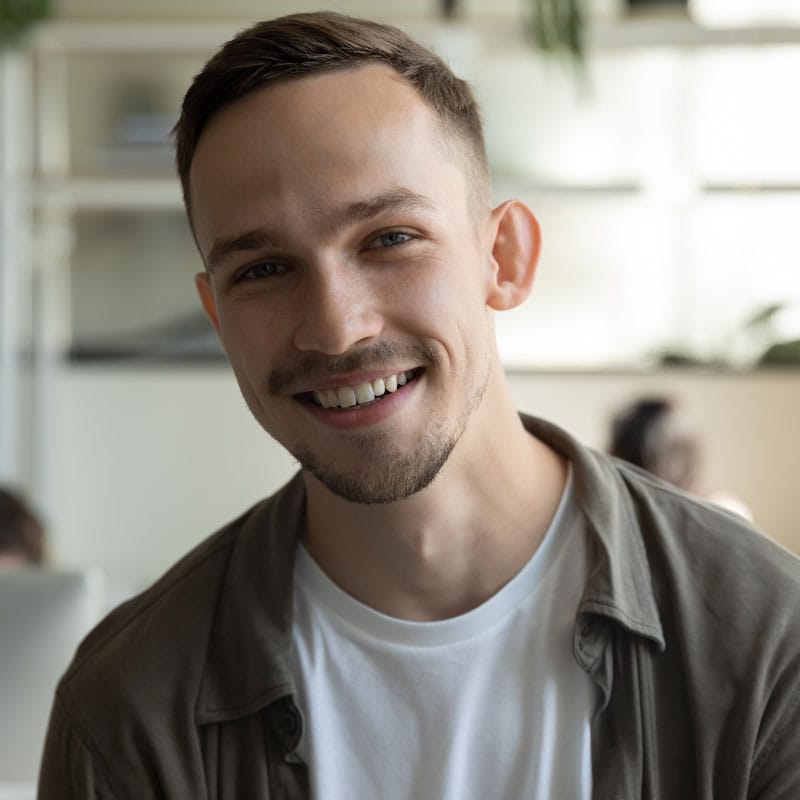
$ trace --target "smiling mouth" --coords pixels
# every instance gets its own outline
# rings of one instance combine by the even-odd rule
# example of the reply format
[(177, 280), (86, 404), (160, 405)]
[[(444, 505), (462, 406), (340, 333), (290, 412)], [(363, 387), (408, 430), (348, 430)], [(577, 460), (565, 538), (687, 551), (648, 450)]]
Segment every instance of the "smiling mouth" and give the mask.
[(297, 398), (327, 409), (336, 409), (347, 410), (366, 406), (378, 402), (386, 396), (393, 393), (413, 380), (421, 373), (422, 369), (413, 369), (392, 374), (385, 377), (363, 382), (353, 386), (344, 386), (304, 393)]

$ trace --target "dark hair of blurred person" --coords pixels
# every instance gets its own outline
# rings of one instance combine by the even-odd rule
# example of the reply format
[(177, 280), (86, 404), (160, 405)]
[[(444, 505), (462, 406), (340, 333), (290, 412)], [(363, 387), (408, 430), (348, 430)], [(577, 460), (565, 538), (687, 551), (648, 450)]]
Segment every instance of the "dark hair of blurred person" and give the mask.
[(39, 566), (44, 562), (45, 546), (45, 531), (40, 519), (23, 500), (19, 495), (7, 489), (0, 488), (0, 568), (23, 566)]
[(613, 419), (609, 452), (685, 490), (695, 491), (699, 470), (700, 449), (697, 437), (681, 414), (670, 400), (662, 398), (643, 398), (632, 403), (617, 413)]

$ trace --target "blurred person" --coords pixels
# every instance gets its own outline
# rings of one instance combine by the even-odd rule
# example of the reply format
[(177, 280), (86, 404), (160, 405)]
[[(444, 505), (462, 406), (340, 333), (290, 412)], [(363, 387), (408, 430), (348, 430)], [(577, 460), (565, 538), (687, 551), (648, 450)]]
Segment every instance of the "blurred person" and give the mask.
[[(560, 428), (516, 411), (496, 346), (493, 315), (521, 304), (531, 291), (542, 238), (534, 214), (519, 200), (490, 205), (491, 186), (478, 109), (469, 88), (438, 58), (394, 28), (327, 12), (267, 20), (237, 35), (199, 72), (185, 98), (176, 131), (178, 169), (190, 221), (205, 268), (196, 278), (197, 289), (250, 409), (261, 426), (297, 458), (301, 468), (290, 483), (206, 540), (149, 589), (114, 611), (84, 642), (57, 690), (41, 773), (40, 797), (305, 798), (659, 798), (800, 797), (800, 562), (732, 517), (585, 447)], [(221, 464), (208, 480), (235, 480), (236, 465)]]
[(633, 402), (622, 409), (614, 416), (609, 453), (640, 467), (687, 491), (693, 490), (696, 484), (699, 470), (699, 440), (685, 418), (677, 413), (674, 402), (663, 398), (645, 398)]
[(701, 438), (686, 415), (673, 400), (661, 397), (646, 397), (634, 401), (617, 412), (612, 421), (610, 442), (607, 449), (610, 454), (644, 469), (686, 491), (700, 495), (719, 506), (736, 513), (748, 520), (753, 521), (752, 513), (746, 504), (733, 494), (724, 490), (706, 491), (702, 483), (702, 449)]
[(20, 495), (10, 489), (0, 487), (0, 570), (43, 565), (45, 558), (45, 529), (39, 518)]

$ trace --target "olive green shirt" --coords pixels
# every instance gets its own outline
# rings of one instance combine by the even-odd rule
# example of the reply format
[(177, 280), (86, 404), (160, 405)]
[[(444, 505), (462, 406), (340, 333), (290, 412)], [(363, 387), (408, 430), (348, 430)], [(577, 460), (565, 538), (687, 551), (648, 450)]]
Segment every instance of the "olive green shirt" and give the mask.
[[(761, 798), (795, 800), (800, 797), (800, 561), (743, 522), (635, 469), (584, 447), (551, 424), (523, 416), (527, 430), (572, 460), (577, 498), (588, 523), (594, 557), (574, 628), (574, 656), (596, 683), (603, 699), (592, 725), (594, 798), (667, 800)], [(298, 477), (200, 545), (147, 591), (113, 611), (84, 641), (58, 688), (41, 771), (39, 797), (49, 800), (72, 798), (149, 798), (297, 800), (309, 797), (308, 769), (295, 753), (304, 729), (289, 669), (293, 559), (305, 512), (304, 482)]]

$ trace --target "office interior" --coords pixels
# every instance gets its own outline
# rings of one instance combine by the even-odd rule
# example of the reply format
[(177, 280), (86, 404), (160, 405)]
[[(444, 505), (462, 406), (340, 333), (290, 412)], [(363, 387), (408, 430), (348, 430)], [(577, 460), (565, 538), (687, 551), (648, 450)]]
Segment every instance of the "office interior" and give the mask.
[(21, 489), (47, 522), (51, 566), (62, 570), (91, 568), (103, 575), (106, 608), (145, 587), (195, 544), (287, 480), (297, 466), (253, 421), (195, 296), (192, 277), (202, 266), (183, 213), (169, 136), (187, 82), (220, 43), (256, 19), (323, 7), (397, 24), (441, 54), (473, 86), (482, 107), (496, 201), (515, 196), (529, 203), (543, 226), (544, 247), (532, 297), (522, 308), (497, 315), (499, 345), (520, 410), (551, 419), (594, 447), (605, 449), (612, 415), (633, 398), (655, 395), (673, 398), (696, 425), (703, 441), (703, 485), (741, 497), (764, 533), (799, 554), (800, 396), (800, 107), (794, 98), (800, 70), (800, 12), (794, 0), (586, 1), (581, 54), (562, 46), (544, 52), (529, 28), (535, 0), (402, 0), (321, 2), (177, 0), (61, 0), (50, 4), (50, 15), (0, 51), (0, 161), (2, 196), (0, 256), (0, 483)]

